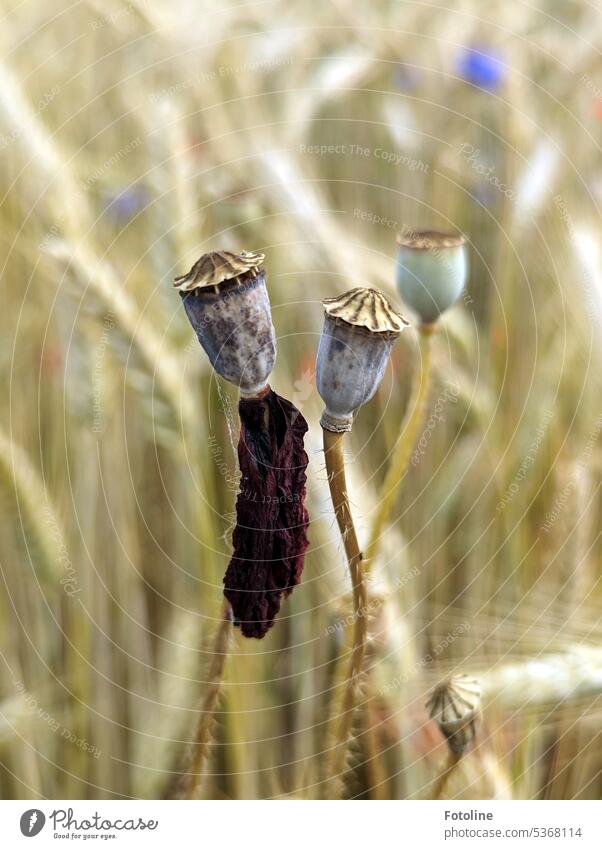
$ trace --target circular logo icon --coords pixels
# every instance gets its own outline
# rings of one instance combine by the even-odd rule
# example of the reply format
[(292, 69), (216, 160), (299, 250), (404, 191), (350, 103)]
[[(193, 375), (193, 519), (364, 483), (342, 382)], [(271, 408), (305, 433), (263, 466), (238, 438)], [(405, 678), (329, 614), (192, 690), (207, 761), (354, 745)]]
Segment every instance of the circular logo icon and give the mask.
[(45, 823), (46, 818), (43, 812), (38, 809), (29, 809), (23, 813), (20, 819), (20, 828), (23, 835), (29, 837), (35, 836), (40, 833)]

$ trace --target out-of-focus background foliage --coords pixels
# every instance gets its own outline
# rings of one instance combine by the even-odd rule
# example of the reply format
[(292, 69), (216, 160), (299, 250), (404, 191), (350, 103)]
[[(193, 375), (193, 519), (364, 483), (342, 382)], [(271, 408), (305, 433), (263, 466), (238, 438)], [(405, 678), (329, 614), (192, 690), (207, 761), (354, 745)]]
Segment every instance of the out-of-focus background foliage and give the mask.
[[(3, 399), (0, 417), (0, 792), (3, 797), (159, 798), (170, 794), (205, 690), (211, 643), (221, 607), (221, 579), (228, 561), (236, 480), (236, 396), (212, 375), (171, 284), (206, 249), (264, 250), (279, 350), (273, 386), (301, 408), (309, 422), (311, 542), (303, 580), (263, 642), (234, 638), (203, 794), (213, 798), (319, 797), (323, 766), (349, 648), (349, 580), (326, 489), (313, 368), (322, 319), (320, 300), (356, 285), (377, 286), (401, 306), (394, 288), (395, 234), (410, 227), (462, 230), (469, 238), (471, 271), (467, 294), (445, 318), (434, 343), (435, 375), (420, 454), (410, 468), (373, 577), (369, 668), (346, 778), (348, 796), (424, 797), (444, 757), (444, 744), (422, 708), (427, 689), (452, 669), (479, 676), (484, 689), (484, 720), (477, 744), (446, 790), (451, 797), (590, 798), (600, 795), (602, 661), (600, 603), (602, 237), (599, 208), (602, 197), (602, 17), (595, 4), (577, 0), (463, 0), (305, 3), (298, 0), (237, 3), (206, 0), (55, 3), (2, 2), (0, 100), (2, 292), (0, 359)], [(403, 333), (376, 399), (359, 413), (348, 448), (352, 496), (361, 538), (365, 537), (418, 362), (415, 330)], [(372, 726), (375, 752), (361, 731)]]

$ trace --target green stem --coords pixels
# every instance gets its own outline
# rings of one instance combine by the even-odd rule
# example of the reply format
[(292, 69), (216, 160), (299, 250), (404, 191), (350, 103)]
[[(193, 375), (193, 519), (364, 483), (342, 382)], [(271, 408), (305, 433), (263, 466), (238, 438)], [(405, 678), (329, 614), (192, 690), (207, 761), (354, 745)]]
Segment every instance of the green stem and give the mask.
[(440, 800), (451, 775), (461, 760), (461, 755), (449, 752), (446, 764), (435, 782), (432, 793), (432, 800)]
[(353, 645), (346, 679), (329, 776), (330, 779), (340, 781), (344, 773), (344, 763), (351, 732), (367, 638), (367, 592), (362, 569), (362, 556), (354, 526), (348, 498), (344, 466), (343, 443), (344, 434), (330, 432), (324, 428), (323, 434), (326, 465), (330, 490), (336, 517), (347, 557), (353, 588), (354, 621)]
[(377, 511), (372, 525), (368, 544), (365, 553), (365, 568), (369, 569), (377, 555), (384, 529), (396, 500), (415, 444), (419, 428), (422, 422), (430, 384), (431, 360), (431, 349), (430, 338), (433, 329), (432, 325), (422, 325), (419, 331), (419, 347), (421, 358), (421, 369), (413, 384), (412, 394), (407, 411), (382, 488), (379, 494)]

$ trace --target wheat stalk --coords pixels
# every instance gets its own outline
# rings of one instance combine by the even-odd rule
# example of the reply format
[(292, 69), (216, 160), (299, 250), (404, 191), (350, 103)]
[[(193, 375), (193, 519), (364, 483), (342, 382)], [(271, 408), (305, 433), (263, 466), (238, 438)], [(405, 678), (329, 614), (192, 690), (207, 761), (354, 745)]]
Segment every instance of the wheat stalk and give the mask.
[(38, 556), (32, 563), (41, 580), (48, 586), (55, 587), (65, 578), (61, 565), (65, 550), (65, 538), (62, 527), (45, 485), (31, 462), (27, 452), (13, 441), (0, 428), (0, 479), (6, 490), (14, 495), (16, 499), (18, 513), (26, 544), (30, 534), (36, 546)]
[(602, 694), (602, 648), (576, 645), (562, 653), (545, 655), (520, 662), (505, 664), (480, 675), (483, 687), (483, 698), (490, 705), (495, 705), (507, 710), (512, 709), (559, 704), (582, 698), (589, 698)]

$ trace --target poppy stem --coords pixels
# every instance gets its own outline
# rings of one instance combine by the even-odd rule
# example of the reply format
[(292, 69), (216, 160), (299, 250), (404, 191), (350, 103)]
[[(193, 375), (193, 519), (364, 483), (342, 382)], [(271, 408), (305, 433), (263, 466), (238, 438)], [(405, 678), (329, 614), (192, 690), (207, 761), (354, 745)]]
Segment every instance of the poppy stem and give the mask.
[(333, 779), (343, 778), (346, 751), (351, 734), (353, 719), (367, 638), (367, 592), (362, 569), (362, 556), (354, 526), (348, 498), (345, 474), (343, 448), (343, 433), (336, 433), (323, 429), (324, 449), (329, 486), (332, 500), (347, 559), (353, 587), (354, 621), (353, 644), (345, 685), (329, 777)]
[(232, 617), (230, 603), (225, 603), (223, 613), (215, 635), (211, 664), (210, 664), (208, 688), (202, 701), (194, 741), (191, 747), (191, 753), (190, 764), (184, 779), (183, 796), (187, 799), (197, 799), (203, 777), (202, 771), (210, 751), (211, 734), (215, 719), (216, 711), (222, 690), (225, 662), (228, 652), (230, 637), (232, 629)]
[(406, 413), (378, 499), (378, 507), (371, 529), (368, 543), (365, 554), (366, 570), (370, 569), (377, 555), (382, 538), (382, 534), (396, 500), (411, 457), (411, 453), (416, 441), (418, 430), (422, 422), (430, 385), (431, 363), (431, 348), (430, 339), (434, 325), (422, 325), (419, 329), (419, 345), (421, 364), (421, 370), (414, 380), (411, 396)]
[(432, 796), (432, 800), (440, 800), (448, 781), (452, 773), (460, 762), (462, 755), (449, 751), (446, 762), (433, 787)]

